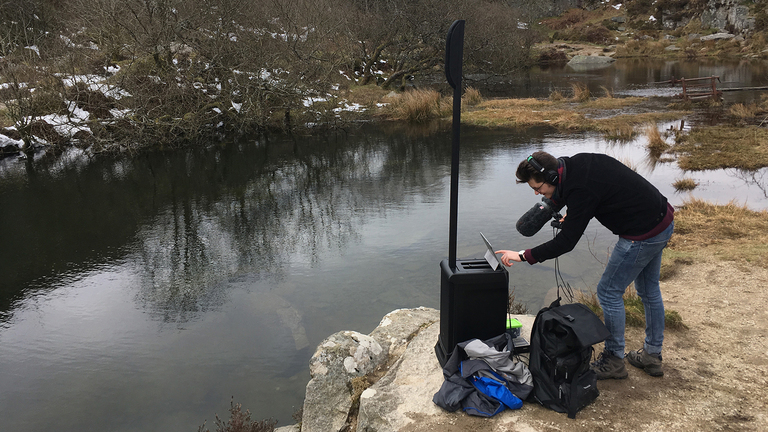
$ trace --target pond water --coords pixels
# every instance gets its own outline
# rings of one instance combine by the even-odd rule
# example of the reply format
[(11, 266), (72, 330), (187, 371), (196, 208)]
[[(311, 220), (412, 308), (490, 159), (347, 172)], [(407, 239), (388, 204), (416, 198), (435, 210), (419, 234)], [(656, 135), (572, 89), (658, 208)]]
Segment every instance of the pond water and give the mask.
[[(439, 262), (448, 255), (450, 159), (450, 125), (436, 125), (429, 129), (369, 125), (347, 131), (308, 137), (260, 137), (240, 143), (129, 158), (91, 160), (76, 152), (35, 162), (0, 161), (0, 389), (0, 416), (5, 431), (92, 430), (129, 431), (194, 431), (205, 421), (213, 428), (214, 413), (225, 419), (231, 398), (252, 412), (254, 420), (273, 416), (282, 425), (293, 423), (292, 414), (301, 407), (311, 353), (324, 338), (341, 329), (369, 333), (386, 313), (398, 308), (439, 306)], [(561, 156), (587, 151), (607, 153), (633, 165), (678, 206), (689, 194), (676, 194), (671, 183), (686, 176), (701, 183), (691, 194), (721, 204), (734, 199), (756, 209), (768, 208), (766, 169), (751, 174), (730, 170), (683, 174), (673, 162), (649, 163), (643, 138), (621, 145), (590, 134), (562, 135), (539, 131), (488, 131), (463, 127), (459, 195), (458, 257), (481, 257), (484, 251), (480, 230), (499, 248), (529, 248), (552, 237), (548, 228), (528, 239), (515, 232), (514, 224), (538, 199), (525, 185), (514, 185), (514, 167), (531, 152), (541, 149)], [(589, 290), (595, 285), (614, 237), (594, 222), (573, 252), (559, 259), (561, 273), (573, 288)], [(518, 265), (510, 269), (510, 287), (532, 312), (539, 309), (555, 283), (553, 261), (534, 266)]]

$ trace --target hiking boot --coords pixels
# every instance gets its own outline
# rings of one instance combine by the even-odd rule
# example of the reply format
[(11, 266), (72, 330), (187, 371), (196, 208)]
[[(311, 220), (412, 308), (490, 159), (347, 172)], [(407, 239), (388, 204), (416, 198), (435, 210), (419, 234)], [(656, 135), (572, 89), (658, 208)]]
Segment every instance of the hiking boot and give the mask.
[(625, 367), (623, 358), (620, 358), (607, 351), (604, 351), (599, 355), (597, 360), (590, 364), (590, 368), (595, 372), (598, 380), (611, 379), (624, 379), (628, 377), (628, 373)]
[(638, 368), (642, 369), (648, 374), (655, 377), (658, 376), (663, 376), (664, 373), (662, 369), (662, 358), (660, 354), (656, 355), (645, 352), (643, 348), (638, 350), (627, 353), (627, 358), (630, 364)]

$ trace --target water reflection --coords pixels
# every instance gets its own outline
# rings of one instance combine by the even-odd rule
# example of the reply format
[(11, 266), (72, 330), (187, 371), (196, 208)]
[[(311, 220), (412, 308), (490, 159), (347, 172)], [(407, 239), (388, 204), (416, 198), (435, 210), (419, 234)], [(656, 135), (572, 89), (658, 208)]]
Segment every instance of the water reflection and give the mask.
[(764, 198), (768, 198), (768, 168), (763, 168), (759, 170), (753, 171), (737, 169), (739, 170), (726, 170), (734, 177), (744, 182), (748, 186), (754, 186), (761, 192)]

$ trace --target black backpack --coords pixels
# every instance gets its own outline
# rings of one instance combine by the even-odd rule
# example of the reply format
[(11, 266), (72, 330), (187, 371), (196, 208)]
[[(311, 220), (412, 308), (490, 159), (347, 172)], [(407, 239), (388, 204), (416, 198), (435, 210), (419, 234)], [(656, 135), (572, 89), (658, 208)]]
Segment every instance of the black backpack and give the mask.
[(602, 321), (585, 305), (578, 303), (560, 305), (559, 298), (548, 307), (542, 308), (538, 313), (532, 326), (529, 368), (534, 380), (534, 389), (530, 396), (543, 405), (558, 412), (567, 412), (569, 418), (575, 418), (576, 413), (597, 398), (599, 394), (595, 372), (589, 368), (593, 353), (592, 345), (604, 341), (610, 334)]

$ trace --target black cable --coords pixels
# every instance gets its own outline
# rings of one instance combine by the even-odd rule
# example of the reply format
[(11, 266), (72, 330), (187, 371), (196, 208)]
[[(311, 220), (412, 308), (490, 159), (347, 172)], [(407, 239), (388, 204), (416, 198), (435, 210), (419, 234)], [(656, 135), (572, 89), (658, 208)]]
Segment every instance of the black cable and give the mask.
[[(564, 296), (567, 301), (572, 303), (574, 298), (573, 290), (569, 283), (564, 280), (560, 271), (559, 258), (560, 257), (556, 257), (554, 266), (556, 283), (557, 289), (557, 298), (560, 299), (561, 297), (561, 289)], [(553, 237), (557, 235), (558, 231), (558, 227), (553, 226)]]

